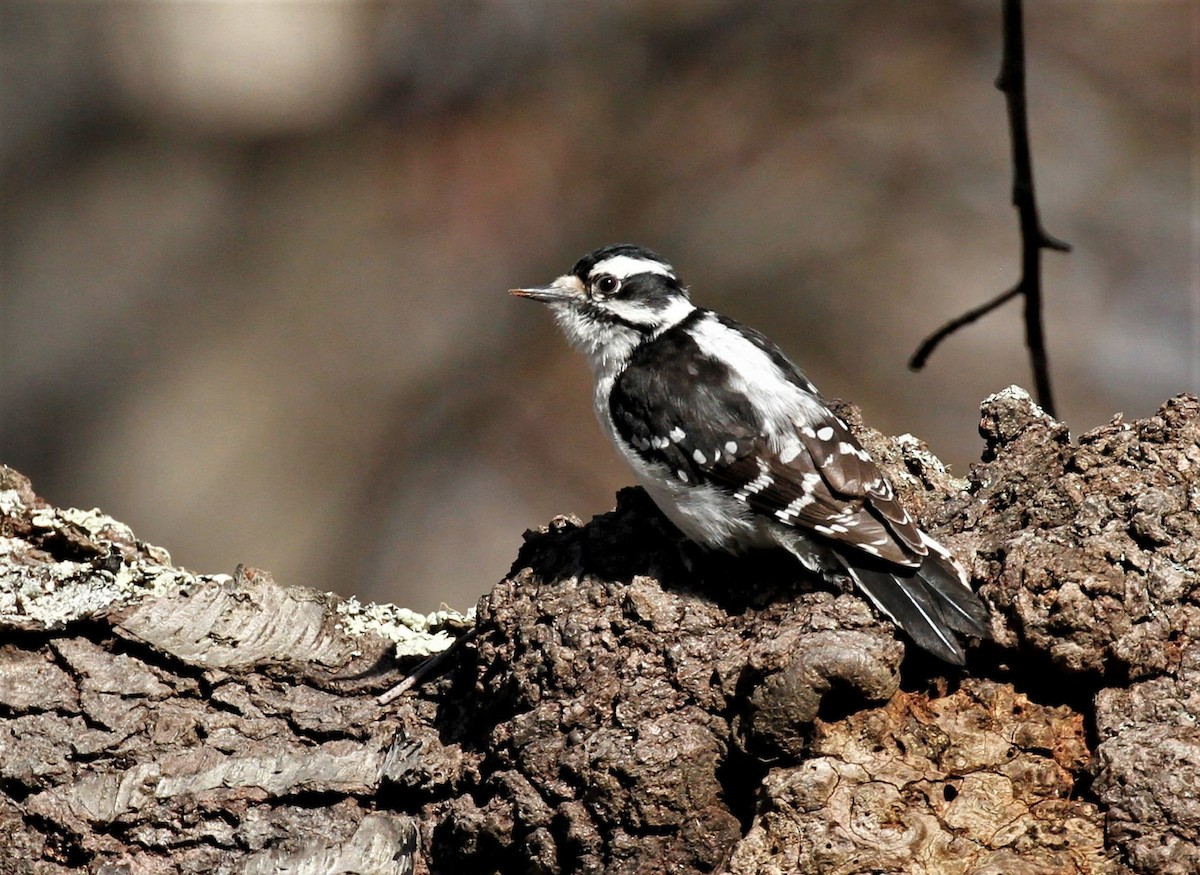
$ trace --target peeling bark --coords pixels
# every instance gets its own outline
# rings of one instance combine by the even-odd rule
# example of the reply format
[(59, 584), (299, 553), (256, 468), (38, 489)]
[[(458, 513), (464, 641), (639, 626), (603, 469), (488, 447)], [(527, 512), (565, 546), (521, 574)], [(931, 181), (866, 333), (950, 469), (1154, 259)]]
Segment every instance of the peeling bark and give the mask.
[(566, 517), (528, 536), (510, 574), (479, 602), (473, 642), (447, 656), (440, 675), (385, 707), (374, 696), (468, 628), (471, 619), (449, 613), (428, 617), (278, 585), (260, 571), (206, 577), (172, 567), (168, 556), (101, 513), (48, 508), (16, 472), (0, 468), (0, 798), (0, 872), (630, 872), (1179, 873), (1200, 871), (1199, 622), (1200, 404), (1181, 396), (1144, 421), (1111, 423), (1072, 442), (1066, 430), (1014, 388), (984, 401), (984, 461), (956, 480), (913, 438), (888, 439), (861, 427), (853, 408), (842, 411), (930, 529), (967, 564), (993, 612), (994, 640), (974, 648), (966, 673), (914, 653), (856, 596), (800, 574), (787, 558), (770, 554), (734, 559), (682, 551), (673, 531), (639, 490), (621, 492), (617, 508), (585, 525)]

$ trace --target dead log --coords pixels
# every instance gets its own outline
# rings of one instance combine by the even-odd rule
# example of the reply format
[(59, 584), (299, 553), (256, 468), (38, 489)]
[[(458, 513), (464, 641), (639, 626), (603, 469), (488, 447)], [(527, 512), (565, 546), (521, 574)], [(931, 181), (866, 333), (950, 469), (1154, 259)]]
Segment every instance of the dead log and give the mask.
[(731, 559), (690, 555), (640, 490), (624, 490), (615, 509), (585, 525), (563, 517), (528, 538), (510, 573), (479, 602), (472, 641), (446, 658), (438, 674), (386, 706), (375, 695), (467, 629), (472, 619), (448, 613), (432, 617), (276, 585), (264, 572), (197, 576), (101, 513), (48, 507), (12, 469), (0, 469), (0, 827), (1, 872), (633, 872), (1180, 873), (1200, 870), (1200, 645), (1200, 604), (1200, 403), (1176, 397), (1144, 421), (1111, 423), (1072, 442), (1066, 430), (1014, 388), (984, 401), (984, 459), (959, 481), (912, 437), (889, 439), (862, 429), (852, 408), (843, 412), (932, 532), (967, 562), (994, 614), (994, 640), (974, 649), (966, 672), (954, 671), (907, 649), (858, 597), (798, 574), (784, 556)]

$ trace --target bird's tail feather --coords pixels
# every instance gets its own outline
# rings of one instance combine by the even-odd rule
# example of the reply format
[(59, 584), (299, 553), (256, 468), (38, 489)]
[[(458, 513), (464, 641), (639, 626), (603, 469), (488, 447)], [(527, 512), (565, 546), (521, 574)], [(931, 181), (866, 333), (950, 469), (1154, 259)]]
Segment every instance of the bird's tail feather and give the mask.
[(918, 569), (885, 568), (840, 556), (847, 572), (866, 596), (920, 647), (951, 664), (965, 664), (965, 653), (955, 633), (984, 638), (988, 637), (987, 610), (976, 594), (967, 586), (962, 575), (945, 550), (935, 543)]
[(987, 608), (969, 585), (967, 576), (948, 551), (926, 534), (923, 539), (930, 553), (916, 572), (937, 595), (942, 611), (943, 618), (952, 629), (963, 634), (983, 638), (990, 637)]

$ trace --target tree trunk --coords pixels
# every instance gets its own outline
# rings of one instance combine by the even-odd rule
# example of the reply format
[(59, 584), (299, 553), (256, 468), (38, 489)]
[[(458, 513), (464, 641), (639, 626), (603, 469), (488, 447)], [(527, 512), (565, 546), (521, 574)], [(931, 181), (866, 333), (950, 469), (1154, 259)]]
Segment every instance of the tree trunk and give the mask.
[(17, 472), (0, 472), (0, 872), (261, 872), (344, 873), (627, 872), (1179, 873), (1200, 871), (1200, 599), (1200, 404), (1180, 396), (1147, 420), (1103, 426), (1075, 443), (1020, 390), (1009, 389), (983, 402), (984, 457), (965, 480), (956, 480), (913, 438), (885, 439), (843, 413), (924, 523), (968, 566), (993, 613), (994, 640), (974, 648), (963, 672), (915, 653), (858, 597), (800, 573), (786, 556), (717, 557), (688, 551), (640, 490), (622, 491), (617, 508), (585, 525), (564, 517), (529, 535), (511, 573), (481, 600), (471, 642), (450, 652), (425, 682), (386, 706), (374, 696), (471, 623), (449, 612), (430, 617), (278, 585), (262, 572), (240, 570), (234, 577), (193, 575), (101, 513), (48, 508)]

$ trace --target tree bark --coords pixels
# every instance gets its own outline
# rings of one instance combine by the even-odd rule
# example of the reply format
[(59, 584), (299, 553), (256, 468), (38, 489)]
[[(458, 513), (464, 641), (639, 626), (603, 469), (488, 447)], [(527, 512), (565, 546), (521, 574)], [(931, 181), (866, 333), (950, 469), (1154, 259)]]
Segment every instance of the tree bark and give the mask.
[(48, 507), (12, 469), (0, 469), (0, 836), (0, 872), (542, 872), (1182, 873), (1200, 871), (1200, 645), (1200, 403), (1180, 396), (1141, 422), (1116, 420), (1074, 442), (1020, 390), (1010, 388), (983, 404), (984, 460), (958, 481), (912, 437), (889, 439), (862, 428), (852, 407), (842, 412), (928, 528), (966, 563), (993, 613), (993, 640), (974, 648), (963, 672), (915, 653), (858, 597), (800, 573), (786, 556), (717, 557), (689, 551), (640, 490), (623, 490), (616, 509), (584, 525), (567, 517), (529, 534), (511, 572), (479, 602), (473, 641), (450, 654), (426, 682), (386, 706), (374, 695), (466, 630), (472, 619), (448, 613), (429, 617), (278, 585), (262, 572), (241, 569), (234, 577), (190, 574), (104, 514)]

